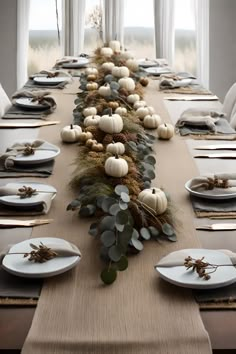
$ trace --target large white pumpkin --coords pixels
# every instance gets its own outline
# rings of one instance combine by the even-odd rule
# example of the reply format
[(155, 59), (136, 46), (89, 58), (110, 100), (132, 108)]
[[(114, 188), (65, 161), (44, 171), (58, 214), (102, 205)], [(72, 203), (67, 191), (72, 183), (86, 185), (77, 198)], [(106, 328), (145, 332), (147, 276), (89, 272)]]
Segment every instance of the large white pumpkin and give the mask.
[(112, 69), (112, 74), (113, 76), (118, 78), (129, 77), (130, 71), (129, 73), (129, 69), (125, 66), (114, 66)]
[(112, 52), (120, 52), (121, 45), (119, 41), (115, 40), (111, 40), (109, 43), (109, 47), (114, 51)]
[(101, 67), (103, 68), (101, 69), (103, 69), (107, 72), (112, 72), (112, 68), (116, 65), (112, 62), (104, 62)]
[(84, 120), (84, 126), (86, 127), (94, 125), (93, 126), (99, 125), (98, 124), (99, 122), (101, 117), (98, 115), (89, 115), (91, 116), (87, 116)]
[(136, 110), (136, 114), (141, 120), (145, 118), (144, 117), (148, 115), (149, 113), (148, 107), (141, 107)]
[(106, 151), (112, 153), (113, 155), (117, 154), (119, 155), (123, 155), (125, 151), (125, 146), (124, 144), (120, 142), (115, 142), (117, 143), (111, 143), (107, 145)]
[(102, 47), (100, 51), (100, 54), (106, 57), (111, 57), (113, 54), (113, 50), (109, 47)]
[(150, 208), (158, 215), (159, 215), (165, 212), (167, 208), (168, 204), (168, 202), (165, 194), (161, 189), (157, 188), (152, 188), (150, 189), (145, 189), (141, 192), (139, 193), (138, 198), (142, 203), (146, 205)]
[(131, 71), (135, 72), (139, 70), (139, 66), (138, 62), (134, 59), (129, 59), (126, 61), (126, 65), (130, 70)]
[(76, 142), (79, 140), (79, 136), (82, 132), (82, 130), (80, 126), (71, 124), (72, 125), (66, 126), (61, 130), (60, 135), (63, 142), (66, 142), (71, 143)]
[(120, 78), (118, 82), (121, 88), (125, 88), (128, 91), (133, 91), (135, 88), (135, 83), (133, 79), (128, 77), (124, 78)]
[(119, 158), (117, 154), (116, 156), (109, 157), (105, 162), (105, 171), (107, 175), (118, 178), (123, 177), (128, 174), (128, 163), (123, 158)]
[(110, 96), (111, 94), (111, 89), (109, 84), (108, 83), (104, 84), (105, 85), (99, 87), (98, 91), (101, 96), (106, 97)]
[(99, 124), (98, 124), (100, 129), (105, 132), (111, 134), (115, 133), (119, 133), (122, 131), (123, 127), (123, 121), (122, 117), (118, 114), (111, 114), (109, 115), (103, 115), (100, 119)]

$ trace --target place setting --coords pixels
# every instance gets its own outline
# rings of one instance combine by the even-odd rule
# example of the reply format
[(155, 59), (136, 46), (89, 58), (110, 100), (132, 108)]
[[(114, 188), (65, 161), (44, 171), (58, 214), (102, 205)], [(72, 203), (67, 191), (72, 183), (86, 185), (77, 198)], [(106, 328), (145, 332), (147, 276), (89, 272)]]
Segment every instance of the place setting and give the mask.
[(55, 158), (60, 154), (60, 148), (44, 140), (36, 139), (29, 139), (27, 140), (20, 140), (16, 142), (11, 146), (7, 148), (5, 152), (0, 157), (0, 177), (22, 177), (29, 176), (42, 177), (46, 177), (52, 174), (54, 163)]
[[(189, 192), (192, 205), (195, 213), (197, 217), (222, 218), (220, 219), (234, 218), (236, 215), (236, 174), (220, 173), (217, 173), (204, 176), (195, 177), (185, 183), (185, 189)], [(222, 230), (222, 226), (218, 228), (216, 226), (215, 230)], [(223, 229), (228, 230), (233, 229), (227, 226)], [(208, 230), (214, 230), (214, 227), (207, 227)]]
[(67, 72), (62, 70), (56, 70), (52, 71), (42, 70), (41, 72), (31, 75), (29, 79), (26, 83), (23, 88), (25, 89), (38, 87), (36, 88), (62, 89), (72, 80), (72, 76)]

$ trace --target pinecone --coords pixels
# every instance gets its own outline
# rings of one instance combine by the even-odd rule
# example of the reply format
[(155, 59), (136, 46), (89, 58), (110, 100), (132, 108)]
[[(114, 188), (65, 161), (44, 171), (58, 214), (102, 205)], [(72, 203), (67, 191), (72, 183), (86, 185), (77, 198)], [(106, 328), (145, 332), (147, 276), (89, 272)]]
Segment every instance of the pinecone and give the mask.
[(121, 133), (116, 133), (118, 134), (113, 134), (113, 141), (116, 142), (120, 142), (124, 144), (127, 142), (127, 139), (125, 134)]
[(106, 134), (103, 139), (102, 143), (105, 145), (107, 145), (113, 142), (113, 136), (110, 134)]
[(137, 141), (137, 134), (133, 133), (125, 132), (124, 133), (127, 139), (127, 141)]
[(124, 88), (120, 88), (119, 91), (120, 95), (123, 96), (127, 97), (129, 94), (129, 92)]
[(88, 154), (89, 157), (95, 159), (97, 159), (99, 157), (99, 153), (98, 153), (94, 151), (90, 151)]
[(130, 201), (129, 204), (129, 210), (133, 218), (135, 225), (138, 229), (141, 229), (143, 227), (148, 227), (148, 224), (144, 214), (140, 209), (136, 203), (132, 201)]
[(102, 142), (105, 135), (106, 134), (102, 131), (96, 126), (89, 126), (85, 128), (86, 133), (88, 131), (92, 133), (93, 134), (93, 138), (99, 142), (99, 143)]

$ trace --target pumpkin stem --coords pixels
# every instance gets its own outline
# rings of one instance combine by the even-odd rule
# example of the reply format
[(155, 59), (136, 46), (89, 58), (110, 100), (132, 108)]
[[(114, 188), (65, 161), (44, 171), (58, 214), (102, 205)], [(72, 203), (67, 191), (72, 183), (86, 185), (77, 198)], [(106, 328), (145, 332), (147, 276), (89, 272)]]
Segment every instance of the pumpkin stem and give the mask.
[(119, 159), (119, 157), (117, 153), (115, 155), (115, 159)]
[(152, 194), (156, 194), (156, 192), (154, 188), (152, 190)]
[(164, 123), (164, 126), (167, 127), (167, 125), (168, 124)]
[(73, 129), (73, 124), (70, 124), (70, 129)]
[(109, 115), (111, 118), (112, 114), (112, 108), (110, 108)]

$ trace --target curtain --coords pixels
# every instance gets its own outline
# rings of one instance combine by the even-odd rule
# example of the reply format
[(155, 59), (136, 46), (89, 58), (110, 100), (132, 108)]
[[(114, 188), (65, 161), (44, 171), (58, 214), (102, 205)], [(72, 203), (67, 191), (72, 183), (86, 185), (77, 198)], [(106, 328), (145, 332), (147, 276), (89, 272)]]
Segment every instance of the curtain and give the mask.
[(17, 89), (21, 88), (24, 84), (28, 77), (27, 68), (28, 60), (27, 62), (28, 54), (29, 32), (29, 20), (30, 4), (30, 0), (18, 0), (17, 3), (17, 54), (16, 59), (17, 81)]
[(124, 0), (104, 0), (103, 5), (103, 11), (104, 17), (103, 19), (104, 37), (103, 39), (105, 43), (109, 43), (110, 40), (114, 40), (116, 39), (121, 42), (121, 46), (123, 46), (124, 40)]
[(172, 66), (174, 59), (174, 45), (175, 41), (174, 40), (175, 36), (174, 25), (174, 20), (175, 0), (154, 0), (154, 19), (155, 33), (156, 57), (164, 58), (167, 59), (169, 65)]
[(63, 0), (63, 7), (62, 14), (63, 12), (62, 35), (63, 51), (63, 55), (72, 56), (76, 56), (83, 52), (84, 42), (85, 17), (85, 0)]
[(197, 62), (197, 77), (198, 79), (204, 87), (209, 88), (209, 0), (194, 0), (194, 9), (196, 28), (196, 40)]

